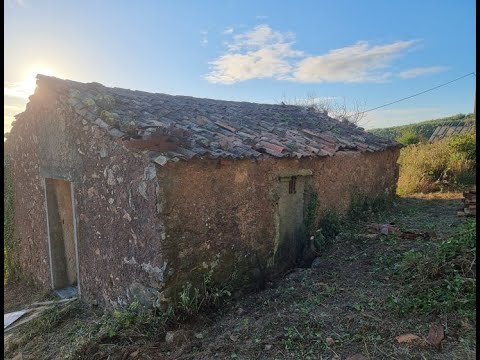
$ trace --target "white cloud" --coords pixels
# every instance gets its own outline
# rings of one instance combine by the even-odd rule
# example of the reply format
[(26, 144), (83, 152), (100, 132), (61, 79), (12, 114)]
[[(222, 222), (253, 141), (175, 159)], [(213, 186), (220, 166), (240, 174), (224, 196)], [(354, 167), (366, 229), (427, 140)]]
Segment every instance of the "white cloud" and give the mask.
[(30, 79), (22, 82), (4, 82), (4, 95), (7, 96), (19, 98), (26, 99), (33, 94), (35, 88), (35, 84), (36, 80), (34, 79)]
[(263, 78), (286, 79), (290, 77), (292, 67), (288, 58), (298, 57), (304, 54), (300, 51), (294, 50), (291, 46), (293, 39), (293, 34), (283, 33), (274, 31), (267, 25), (259, 25), (252, 31), (234, 36), (233, 42), (227, 44), (228, 52), (210, 63), (212, 65), (211, 70), (205, 77), (209, 82), (216, 83), (230, 84), (241, 81), (258, 78)]
[(398, 41), (385, 45), (372, 46), (366, 41), (357, 42), (356, 44), (342, 48), (331, 50), (325, 55), (307, 57), (298, 63), (294, 72), (294, 76), (297, 81), (302, 82), (320, 83), (321, 82), (379, 82), (384, 81), (391, 76), (391, 72), (378, 71), (386, 68), (392, 60), (402, 52), (412, 46), (416, 41)]
[(400, 77), (406, 79), (428, 74), (443, 72), (449, 69), (447, 68), (449, 67), (441, 66), (432, 66), (430, 67), (419, 67), (406, 70), (400, 73), (399, 74)]
[(254, 30), (241, 34), (235, 35), (233, 43), (229, 44), (229, 50), (232, 51), (246, 50), (284, 44), (290, 45), (293, 41), (294, 37), (293, 33), (284, 33), (272, 30), (269, 26), (264, 24), (265, 25), (259, 25), (254, 28)]
[(232, 27), (228, 27), (223, 31), (223, 35), (224, 34), (228, 35), (233, 33), (234, 32), (234, 28)]
[(354, 82), (379, 82), (388, 80), (393, 74), (387, 70), (393, 60), (418, 42), (418, 40), (398, 41), (383, 45), (372, 45), (365, 41), (360, 41), (353, 45), (329, 51), (322, 55), (307, 55), (302, 51), (293, 48), (295, 38), (294, 33), (275, 31), (268, 25), (264, 24), (256, 26), (253, 30), (233, 36), (232, 40), (226, 43), (227, 52), (209, 63), (211, 66), (210, 71), (205, 77), (209, 82), (216, 83), (231, 84), (245, 80), (267, 78), (306, 83), (337, 82), (349, 83)]

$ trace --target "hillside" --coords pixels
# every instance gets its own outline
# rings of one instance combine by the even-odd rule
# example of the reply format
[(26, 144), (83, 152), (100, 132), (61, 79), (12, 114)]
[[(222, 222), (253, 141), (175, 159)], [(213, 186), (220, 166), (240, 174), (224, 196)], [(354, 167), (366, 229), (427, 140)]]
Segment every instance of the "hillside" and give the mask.
[(405, 132), (412, 130), (416, 134), (427, 139), (429, 138), (437, 126), (452, 125), (462, 125), (466, 123), (470, 122), (474, 120), (474, 114), (458, 114), (453, 116), (442, 118), (429, 120), (417, 123), (399, 126), (384, 128), (380, 128), (368, 130), (368, 132), (372, 133), (376, 135), (391, 139), (395, 139)]

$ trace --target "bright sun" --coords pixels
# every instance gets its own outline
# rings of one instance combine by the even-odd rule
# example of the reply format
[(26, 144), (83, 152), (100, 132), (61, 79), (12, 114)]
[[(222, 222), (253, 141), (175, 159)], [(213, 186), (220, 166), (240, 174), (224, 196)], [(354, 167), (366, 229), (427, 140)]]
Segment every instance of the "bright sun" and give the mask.
[(24, 81), (23, 80), (22, 87), (26, 94), (33, 94), (35, 90), (36, 86), (36, 76), (37, 74), (48, 75), (55, 75), (55, 71), (49, 68), (36, 66), (31, 68), (32, 69), (28, 71)]

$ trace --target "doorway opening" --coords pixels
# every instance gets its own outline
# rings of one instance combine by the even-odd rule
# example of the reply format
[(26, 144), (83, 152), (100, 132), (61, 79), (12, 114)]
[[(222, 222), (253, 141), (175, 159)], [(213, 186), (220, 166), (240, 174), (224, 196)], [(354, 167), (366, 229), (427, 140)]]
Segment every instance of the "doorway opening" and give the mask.
[(278, 243), (275, 256), (276, 268), (282, 271), (291, 267), (295, 264), (302, 251), (305, 241), (304, 212), (305, 176), (300, 176), (295, 175), (291, 176), (279, 177), (278, 190), (279, 197), (277, 206), (278, 216)]
[(46, 178), (45, 184), (47, 211), (50, 264), (52, 287), (57, 295), (62, 298), (78, 297), (78, 273), (77, 260), (76, 227), (74, 221), (74, 213), (72, 191), (72, 183), (65, 180)]

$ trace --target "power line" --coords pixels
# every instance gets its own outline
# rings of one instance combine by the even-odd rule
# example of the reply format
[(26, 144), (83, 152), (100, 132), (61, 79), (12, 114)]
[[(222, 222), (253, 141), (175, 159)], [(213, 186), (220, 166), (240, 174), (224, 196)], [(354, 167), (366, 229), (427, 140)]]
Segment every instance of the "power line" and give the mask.
[(361, 114), (373, 111), (399, 102), (402, 101), (406, 100), (425, 93), (431, 91), (449, 84), (454, 82), (471, 75), (476, 76), (475, 72), (472, 72), (455, 79), (437, 86), (431, 88), (407, 97), (402, 98), (386, 104), (373, 108), (367, 110), (360, 113)]

